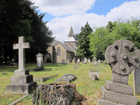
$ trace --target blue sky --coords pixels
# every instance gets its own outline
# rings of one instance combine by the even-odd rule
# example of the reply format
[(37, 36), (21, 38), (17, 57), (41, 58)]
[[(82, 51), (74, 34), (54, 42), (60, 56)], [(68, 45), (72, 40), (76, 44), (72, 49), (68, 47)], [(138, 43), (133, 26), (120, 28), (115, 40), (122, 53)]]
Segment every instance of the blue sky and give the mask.
[(32, 0), (30, 1), (35, 2), (34, 6), (38, 6), (39, 13), (44, 13), (46, 14), (44, 18), (43, 17), (43, 21), (48, 21), (48, 23), (46, 24), (53, 33), (53, 36), (57, 38), (55, 39), (58, 40), (62, 42), (67, 39), (68, 34), (71, 26), (73, 27), (73, 30), (75, 34), (78, 34), (80, 32), (81, 26), (84, 26), (88, 20), (89, 25), (90, 23), (91, 28), (95, 27), (106, 26), (109, 20), (110, 21), (117, 21), (118, 19), (127, 20), (134, 18), (140, 19), (140, 0)]

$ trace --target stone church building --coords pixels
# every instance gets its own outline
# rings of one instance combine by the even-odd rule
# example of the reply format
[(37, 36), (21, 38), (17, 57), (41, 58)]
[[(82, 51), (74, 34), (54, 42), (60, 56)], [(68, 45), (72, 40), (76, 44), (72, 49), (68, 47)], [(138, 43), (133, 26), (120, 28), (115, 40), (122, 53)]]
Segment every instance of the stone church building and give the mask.
[(67, 63), (67, 60), (71, 61), (75, 59), (74, 58), (76, 55), (76, 50), (78, 46), (78, 44), (74, 37), (74, 35), (72, 27), (71, 26), (70, 31), (68, 37), (64, 42), (65, 43), (63, 43), (59, 41), (55, 40), (51, 43), (49, 48), (47, 50), (48, 52), (49, 53), (44, 56), (44, 61), (47, 62), (47, 59), (50, 58), (51, 60), (51, 62), (56, 63)]

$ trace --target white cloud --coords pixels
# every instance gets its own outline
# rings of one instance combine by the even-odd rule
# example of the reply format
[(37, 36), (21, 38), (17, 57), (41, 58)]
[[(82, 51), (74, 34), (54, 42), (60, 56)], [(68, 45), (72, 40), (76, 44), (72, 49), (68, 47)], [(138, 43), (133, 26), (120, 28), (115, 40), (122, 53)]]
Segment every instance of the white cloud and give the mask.
[(88, 14), (80, 15), (82, 14), (77, 15), (73, 15), (61, 18), (56, 18), (47, 24), (48, 27), (53, 31), (53, 35), (56, 36), (56, 40), (62, 41), (62, 42), (67, 39), (70, 29), (71, 25), (72, 25), (74, 33), (77, 34), (80, 32), (81, 26), (84, 26), (86, 23), (87, 21), (90, 25), (92, 29), (93, 27), (97, 26), (98, 27), (102, 25), (106, 25), (107, 23), (107, 19), (102, 15), (100, 16), (96, 14), (91, 13), (93, 14)]
[(106, 16), (106, 18), (110, 21), (115, 21), (119, 18), (120, 19), (127, 20), (132, 18), (130, 17), (139, 18), (140, 20), (140, 0), (136, 1), (126, 2), (119, 6), (120, 7), (114, 7), (116, 8), (112, 9), (111, 10)]
[(82, 14), (84, 13), (94, 5), (95, 0), (87, 0), (89, 1), (85, 0), (32, 0), (32, 2), (35, 2), (35, 6), (39, 6), (39, 10), (40, 8), (41, 12), (45, 12), (50, 13), (55, 16), (62, 16), (72, 14)]
[[(83, 26), (86, 24), (87, 20), (91, 27), (92, 28), (95, 26), (99, 27), (100, 26), (106, 26), (109, 20), (110, 21), (117, 21), (118, 19), (127, 20), (129, 19), (130, 21), (131, 17), (133, 17), (139, 19), (140, 19), (140, 0), (135, 1), (125, 2), (121, 5), (117, 7), (112, 8), (109, 13), (105, 16), (92, 13), (88, 14), (85, 12), (89, 9), (94, 5), (95, 1), (96, 0), (88, 0), (88, 3), (87, 0), (31, 0), (37, 3), (34, 4), (40, 7), (38, 8), (42, 11), (40, 12), (47, 12), (52, 14), (55, 16), (66, 16), (64, 17), (57, 17), (55, 18), (46, 25), (50, 28), (49, 29), (53, 31), (53, 35), (57, 38), (55, 39), (58, 40), (62, 42), (67, 39), (71, 25), (72, 25), (74, 33), (77, 34), (80, 32), (81, 26)], [(67, 15), (70, 14), (72, 15)]]

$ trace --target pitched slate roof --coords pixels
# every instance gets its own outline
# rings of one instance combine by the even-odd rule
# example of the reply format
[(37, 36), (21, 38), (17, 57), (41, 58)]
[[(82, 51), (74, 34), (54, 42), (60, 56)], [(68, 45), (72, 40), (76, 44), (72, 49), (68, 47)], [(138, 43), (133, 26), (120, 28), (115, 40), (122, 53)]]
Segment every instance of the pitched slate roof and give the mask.
[[(55, 47), (59, 42), (67, 51), (73, 52), (71, 48), (70, 50), (70, 46), (69, 48), (65, 43), (64, 45), (62, 42), (55, 40), (50, 44)], [(75, 47), (72, 45), (71, 45), (71, 46)]]

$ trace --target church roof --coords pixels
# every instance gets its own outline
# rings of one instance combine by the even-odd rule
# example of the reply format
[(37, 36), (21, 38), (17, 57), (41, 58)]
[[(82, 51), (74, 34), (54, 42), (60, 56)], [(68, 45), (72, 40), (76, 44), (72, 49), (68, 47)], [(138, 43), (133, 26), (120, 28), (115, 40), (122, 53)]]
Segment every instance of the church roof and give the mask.
[[(55, 47), (59, 42), (65, 49), (66, 50), (72, 52), (73, 52), (71, 48), (70, 50), (70, 47), (69, 47), (65, 44), (59, 41), (55, 40), (50, 44)], [(72, 45), (71, 45), (71, 46), (75, 47)]]

